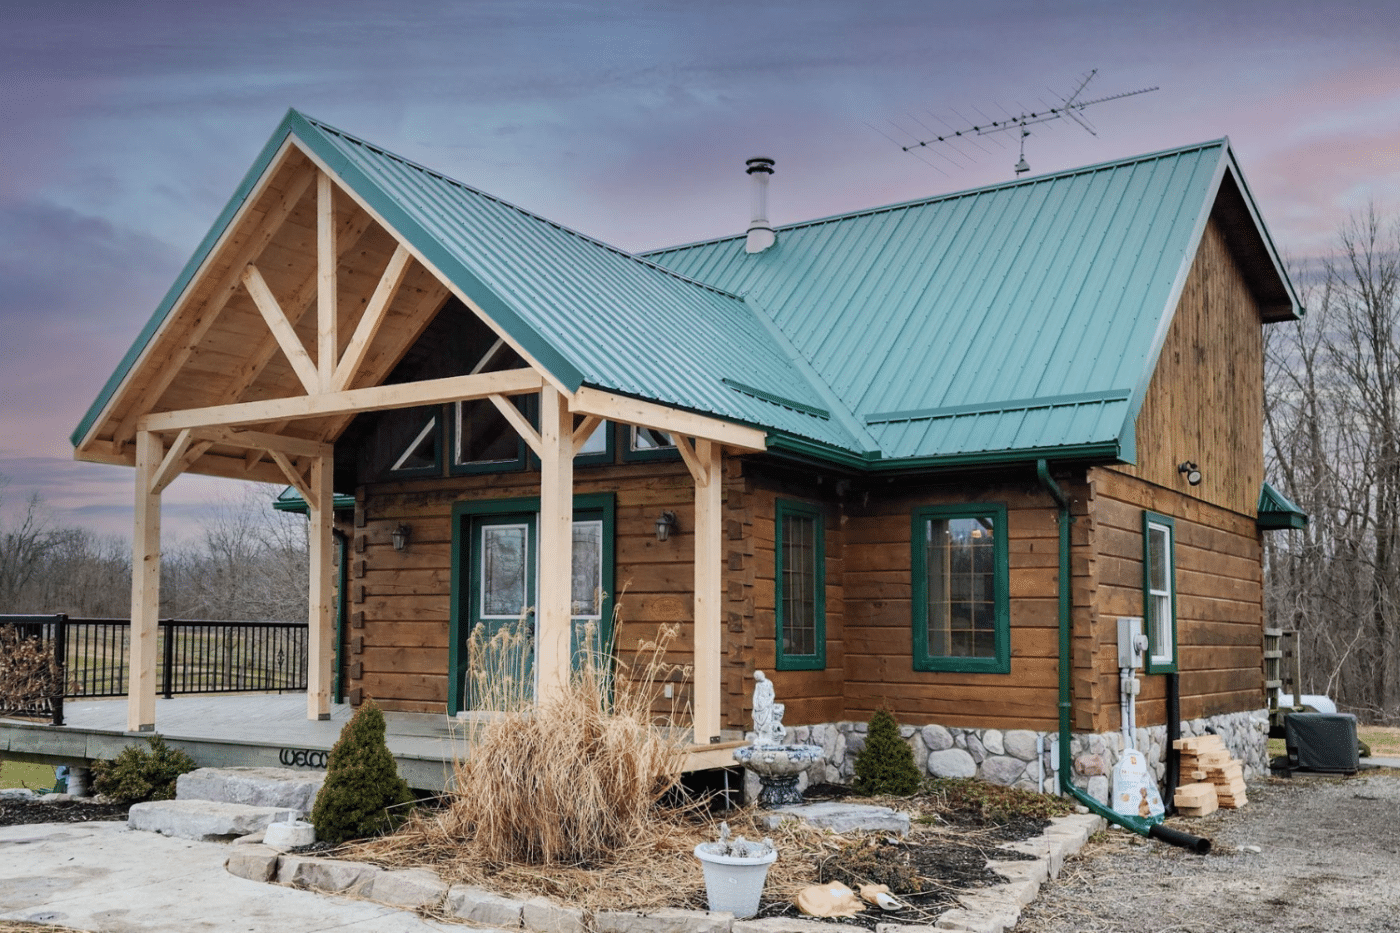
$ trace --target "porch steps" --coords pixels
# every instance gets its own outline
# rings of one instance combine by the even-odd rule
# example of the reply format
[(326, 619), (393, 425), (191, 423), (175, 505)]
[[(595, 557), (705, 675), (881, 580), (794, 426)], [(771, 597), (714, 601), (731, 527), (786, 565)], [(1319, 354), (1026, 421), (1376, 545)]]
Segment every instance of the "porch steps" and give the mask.
[(264, 831), (270, 823), (303, 817), (309, 814), (325, 775), (287, 769), (242, 767), (238, 768), (204, 768), (179, 776), (176, 800), (148, 802), (132, 805), (128, 821), (131, 829), (156, 832), (171, 836), (209, 841), (227, 840)]

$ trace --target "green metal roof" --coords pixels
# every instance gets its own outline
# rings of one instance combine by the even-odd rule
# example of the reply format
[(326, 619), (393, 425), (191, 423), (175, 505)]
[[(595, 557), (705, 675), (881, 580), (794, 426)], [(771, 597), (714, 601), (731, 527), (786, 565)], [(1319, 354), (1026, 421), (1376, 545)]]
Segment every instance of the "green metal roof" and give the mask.
[(878, 469), (1043, 457), (1133, 459), (1133, 425), (1203, 229), (1227, 177), (1248, 207), (1249, 241), (1286, 313), (1301, 313), (1225, 140), (1212, 142), (1067, 172), (783, 227), (773, 248), (746, 255), (742, 235), (634, 256), (544, 219), (291, 110), (205, 241), (73, 436), (75, 445), (86, 435), (285, 139), (292, 135), (550, 373), (572, 389), (584, 384), (767, 429), (772, 447), (849, 465)]
[(1245, 193), (1226, 141), (1222, 140), (1078, 170), (779, 228), (776, 245), (760, 255), (745, 255), (743, 238), (728, 238), (649, 253), (647, 258), (759, 304), (877, 442), (885, 460), (964, 460), (1067, 451), (1132, 458), (1133, 424), (1223, 175), (1230, 168)]
[(1268, 530), (1283, 529), (1300, 529), (1306, 527), (1308, 520), (1307, 514), (1298, 506), (1266, 481), (1261, 486), (1258, 508), (1257, 524), (1260, 528)]
[[(291, 486), (286, 486), (273, 501), (272, 506), (274, 510), (304, 514), (308, 514), (310, 510), (307, 501)], [(355, 503), (354, 495), (344, 494), (334, 494), (332, 506), (334, 512), (354, 511)]]

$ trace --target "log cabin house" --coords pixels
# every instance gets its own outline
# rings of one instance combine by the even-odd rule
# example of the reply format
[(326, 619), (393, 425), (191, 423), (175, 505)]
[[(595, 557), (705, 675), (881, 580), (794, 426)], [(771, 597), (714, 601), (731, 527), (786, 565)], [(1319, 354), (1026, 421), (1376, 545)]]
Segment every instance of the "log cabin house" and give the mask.
[[(921, 764), (935, 774), (975, 773), (1008, 784), (1053, 786), (1063, 690), (1077, 773), (1101, 799), (1120, 721), (1117, 618), (1145, 618), (1149, 644), (1138, 710), (1139, 745), (1160, 763), (1171, 685), (1187, 733), (1213, 728), (1256, 768), (1263, 756), (1262, 533), (1304, 518), (1263, 481), (1262, 327), (1303, 313), (1227, 140), (772, 229), (764, 215), (770, 160), (751, 160), (756, 218), (746, 234), (631, 256), (291, 110), (72, 437), (78, 459), (136, 467), (130, 729), (152, 729), (161, 491), (181, 471), (292, 484), (310, 513), (312, 631), (307, 717), (325, 718), (336, 682), (355, 705), (370, 696), (387, 709), (452, 714), (470, 708), (468, 635), (532, 611), (537, 695), (564, 684), (583, 625), (610, 626), (622, 651), (669, 623), (679, 627), (673, 658), (694, 667), (679, 689), (699, 746), (737, 738), (747, 727), (753, 670), (770, 671), (790, 729), (827, 749), (826, 779), (848, 777), (866, 717), (883, 705), (897, 714)], [(333, 528), (348, 541), (343, 632), (333, 620)]]

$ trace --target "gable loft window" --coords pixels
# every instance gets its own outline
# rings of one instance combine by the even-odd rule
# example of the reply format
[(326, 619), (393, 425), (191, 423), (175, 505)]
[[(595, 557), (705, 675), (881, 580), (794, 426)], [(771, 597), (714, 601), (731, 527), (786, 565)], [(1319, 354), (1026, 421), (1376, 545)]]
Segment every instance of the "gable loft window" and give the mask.
[(438, 449), (437, 438), (438, 416), (434, 414), (389, 469), (393, 472), (422, 471), (435, 469), (438, 463)]
[(1149, 643), (1146, 673), (1167, 673), (1177, 671), (1176, 644), (1176, 580), (1174, 554), (1175, 527), (1173, 519), (1151, 512), (1144, 512), (1144, 615)]
[(679, 454), (673, 438), (670, 433), (655, 429), (637, 426), (624, 426), (626, 442), (623, 446), (623, 461), (664, 460), (679, 459)]
[[(488, 398), (452, 403), (453, 444), (450, 468), (452, 473), (480, 473), (522, 470), (526, 464), (526, 444), (515, 429)], [(498, 337), (480, 357), (468, 373), (472, 375), (521, 367), (526, 364)], [(509, 401), (533, 421), (529, 396), (515, 396)]]
[(913, 669), (927, 671), (1009, 673), (1009, 580), (1005, 505), (977, 504), (962, 506), (930, 506), (915, 511), (912, 523)]
[(780, 670), (822, 670), (826, 665), (824, 588), (824, 526), (822, 510), (809, 504), (778, 500), (775, 511), (775, 620), (776, 668)]

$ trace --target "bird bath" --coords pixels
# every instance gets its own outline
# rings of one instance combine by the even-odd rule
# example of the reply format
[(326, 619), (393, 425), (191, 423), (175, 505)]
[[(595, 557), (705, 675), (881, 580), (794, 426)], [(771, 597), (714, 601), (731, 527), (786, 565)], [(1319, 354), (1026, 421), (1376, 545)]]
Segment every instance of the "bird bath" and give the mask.
[(798, 786), (800, 775), (823, 759), (823, 749), (818, 745), (785, 743), (786, 730), (782, 723), (785, 706), (775, 702), (773, 684), (762, 671), (756, 671), (753, 704), (754, 731), (746, 735), (749, 745), (736, 749), (733, 754), (735, 760), (758, 776), (761, 787), (758, 802), (760, 807), (769, 809), (803, 802), (803, 796)]

